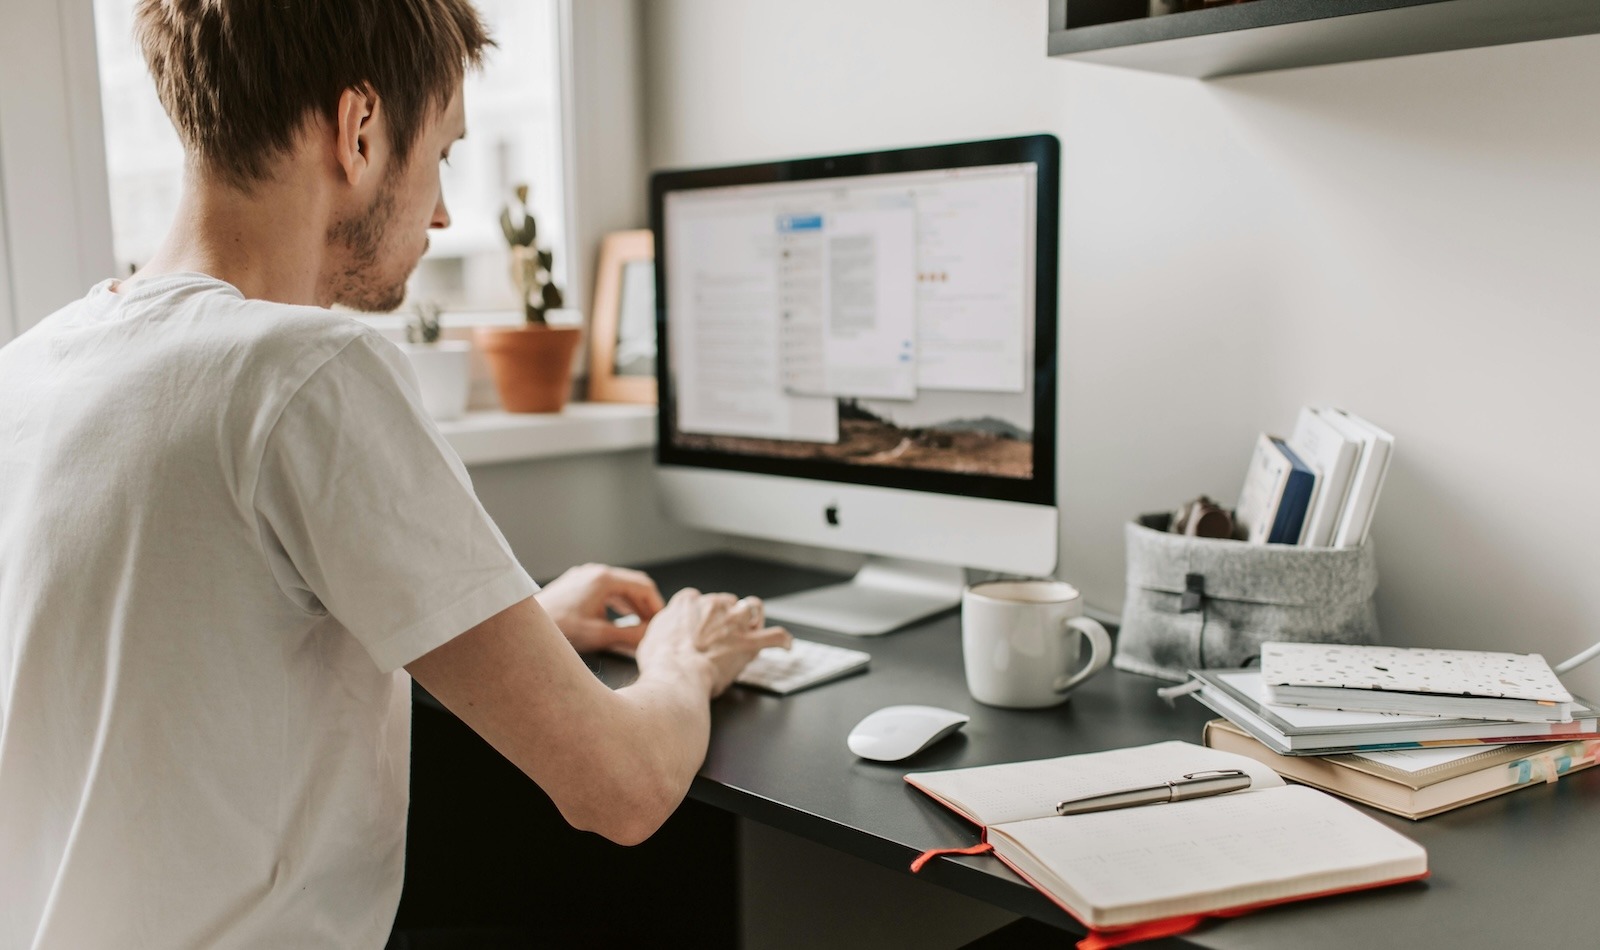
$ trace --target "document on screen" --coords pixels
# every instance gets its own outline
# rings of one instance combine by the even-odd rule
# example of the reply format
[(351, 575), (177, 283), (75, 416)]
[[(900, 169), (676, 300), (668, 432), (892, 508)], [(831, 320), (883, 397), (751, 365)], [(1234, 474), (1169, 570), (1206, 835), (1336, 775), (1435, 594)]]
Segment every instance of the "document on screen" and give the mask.
[(918, 187), (917, 384), (919, 388), (974, 391), (1023, 392), (1032, 324), (1035, 261), (1032, 246), (1034, 187), (1032, 165), (1026, 174), (986, 170)]
[(782, 326), (783, 388), (791, 395), (910, 400), (916, 396), (915, 210), (909, 195), (890, 195), (859, 207), (804, 214), (786, 214), (778, 217), (779, 315)]
[(716, 205), (709, 210), (695, 206), (671, 217), (668, 305), (675, 318), (670, 324), (669, 344), (678, 386), (677, 424), (685, 432), (832, 443), (838, 440), (838, 404), (835, 398), (793, 396), (784, 391), (781, 378), (778, 267), (779, 235), (771, 212)]

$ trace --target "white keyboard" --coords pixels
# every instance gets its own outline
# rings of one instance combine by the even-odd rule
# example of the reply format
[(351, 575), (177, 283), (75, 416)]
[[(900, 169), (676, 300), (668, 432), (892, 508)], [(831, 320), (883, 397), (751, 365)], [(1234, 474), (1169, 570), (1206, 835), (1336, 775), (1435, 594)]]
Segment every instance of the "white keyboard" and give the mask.
[[(841, 677), (865, 667), (871, 659), (866, 652), (795, 638), (789, 650), (773, 647), (762, 650), (735, 679), (736, 683), (784, 695)], [(639, 623), (637, 616), (629, 615), (615, 620), (616, 626), (633, 626)], [(630, 659), (634, 657), (633, 647), (616, 647), (612, 652)]]
[(866, 667), (871, 656), (864, 652), (796, 638), (789, 650), (774, 647), (765, 649), (736, 677), (736, 683), (784, 695), (838, 678)]

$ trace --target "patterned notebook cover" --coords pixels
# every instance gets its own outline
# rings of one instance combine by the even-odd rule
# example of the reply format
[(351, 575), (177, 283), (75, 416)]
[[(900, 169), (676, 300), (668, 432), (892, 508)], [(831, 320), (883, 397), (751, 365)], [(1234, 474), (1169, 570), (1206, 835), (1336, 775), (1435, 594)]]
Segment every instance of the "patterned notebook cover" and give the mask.
[(1574, 701), (1541, 655), (1478, 651), (1370, 646), (1267, 642), (1262, 645), (1261, 666), (1263, 681), (1267, 686), (1307, 686), (1378, 690), (1445, 695), (1460, 695), (1566, 703)]

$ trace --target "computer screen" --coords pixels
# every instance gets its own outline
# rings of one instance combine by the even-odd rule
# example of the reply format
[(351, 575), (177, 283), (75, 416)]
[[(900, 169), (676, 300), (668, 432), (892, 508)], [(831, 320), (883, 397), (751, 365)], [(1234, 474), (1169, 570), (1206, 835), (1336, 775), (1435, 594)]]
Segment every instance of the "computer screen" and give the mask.
[[(658, 372), (661, 408), (658, 458), (664, 469), (712, 471), (839, 485), (875, 486), (937, 499), (984, 499), (1047, 507), (1055, 504), (1056, 307), (1058, 144), (1052, 136), (1040, 136), (657, 174), (652, 179), (652, 220), (656, 241)], [(743, 520), (737, 528), (747, 533), (950, 563), (973, 553), (938, 544), (883, 540), (839, 530), (796, 530), (781, 516)], [(812, 503), (807, 490), (769, 483), (771, 507)], [(843, 500), (801, 515), (829, 528), (841, 528)], [(706, 521), (680, 495), (675, 502), (693, 524)], [(723, 480), (704, 483), (724, 496), (744, 486)], [(932, 509), (918, 518), (936, 523), (953, 509)], [(1050, 567), (1054, 562), (1055, 518), (1050, 508)]]

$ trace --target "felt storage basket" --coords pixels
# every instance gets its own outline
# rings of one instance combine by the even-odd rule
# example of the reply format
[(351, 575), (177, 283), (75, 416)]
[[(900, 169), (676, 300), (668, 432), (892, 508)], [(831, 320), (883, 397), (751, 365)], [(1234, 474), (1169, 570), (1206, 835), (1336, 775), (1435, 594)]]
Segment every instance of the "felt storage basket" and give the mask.
[(1380, 641), (1374, 601), (1378, 574), (1371, 542), (1351, 548), (1317, 548), (1190, 537), (1166, 532), (1171, 515), (1146, 515), (1126, 526), (1126, 596), (1113, 663), (1118, 669), (1178, 681), (1186, 679), (1188, 670), (1257, 666), (1262, 641), (1286, 641), (1368, 644)]

